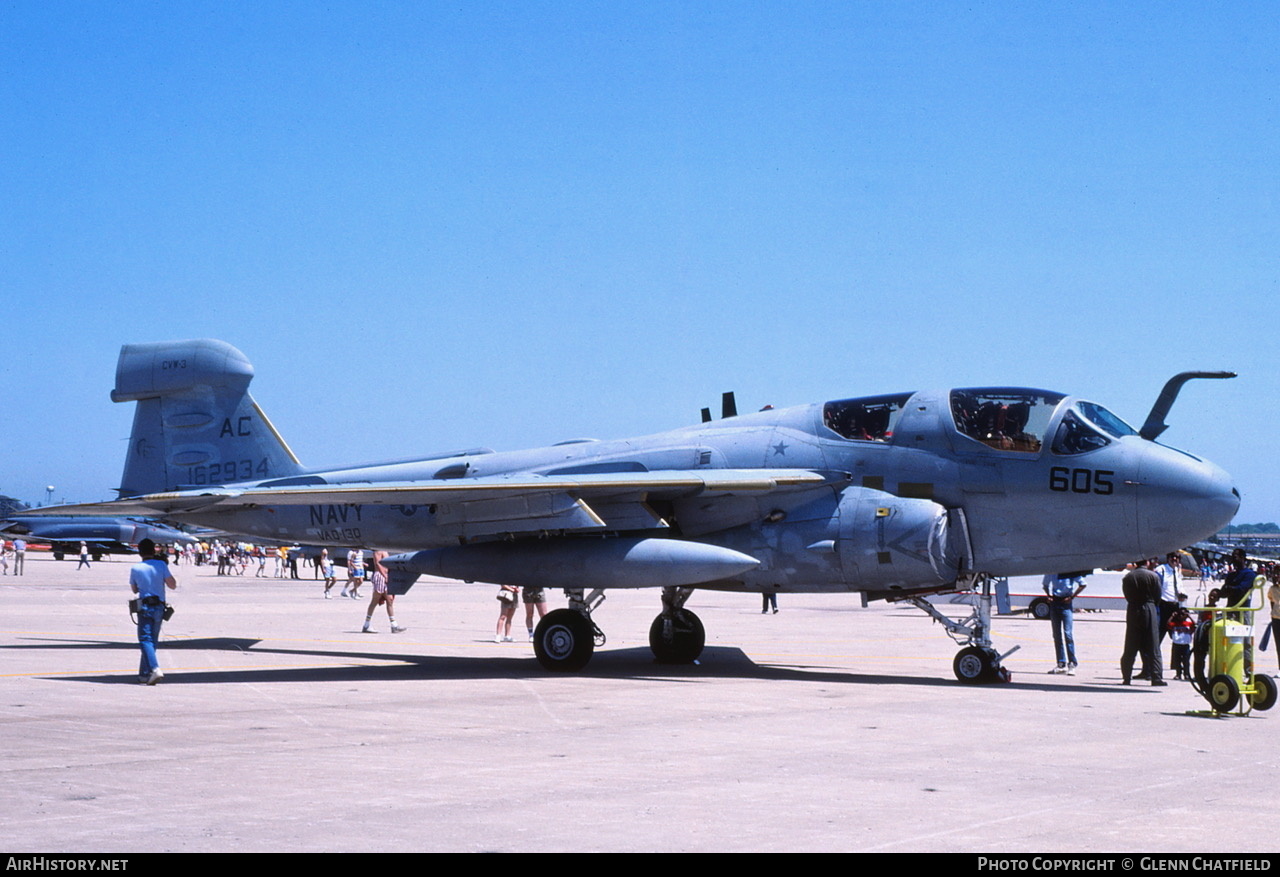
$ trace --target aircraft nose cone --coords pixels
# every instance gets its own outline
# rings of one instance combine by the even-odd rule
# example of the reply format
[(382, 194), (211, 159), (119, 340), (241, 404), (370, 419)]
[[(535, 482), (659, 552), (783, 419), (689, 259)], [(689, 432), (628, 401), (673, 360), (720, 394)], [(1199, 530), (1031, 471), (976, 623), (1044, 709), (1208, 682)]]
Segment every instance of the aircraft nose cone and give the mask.
[(1138, 507), (1138, 522), (1144, 554), (1155, 555), (1191, 544), (1217, 532), (1233, 520), (1240, 504), (1240, 496), (1228, 474), (1218, 466), (1172, 449), (1152, 444), (1153, 453), (1143, 460)]

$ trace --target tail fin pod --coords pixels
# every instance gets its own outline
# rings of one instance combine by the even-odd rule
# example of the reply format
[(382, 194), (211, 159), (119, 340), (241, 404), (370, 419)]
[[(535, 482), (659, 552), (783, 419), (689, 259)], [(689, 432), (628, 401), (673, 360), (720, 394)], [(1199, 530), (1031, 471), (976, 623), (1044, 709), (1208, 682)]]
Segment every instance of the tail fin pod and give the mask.
[(300, 474), (304, 469), (248, 392), (254, 369), (242, 352), (225, 342), (208, 339), (122, 346), (111, 400), (137, 403), (120, 492), (123, 497), (164, 491), (188, 486), (224, 484)]

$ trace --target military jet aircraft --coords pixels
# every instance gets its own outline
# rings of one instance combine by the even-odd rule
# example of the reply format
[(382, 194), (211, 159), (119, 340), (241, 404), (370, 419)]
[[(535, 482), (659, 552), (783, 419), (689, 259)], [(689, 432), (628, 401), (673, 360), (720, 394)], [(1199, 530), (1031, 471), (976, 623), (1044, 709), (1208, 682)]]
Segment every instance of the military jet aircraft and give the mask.
[(157, 544), (194, 543), (195, 538), (181, 531), (153, 522), (121, 517), (66, 516), (44, 517), (23, 513), (0, 520), (0, 536), (11, 538), (18, 536), (30, 540), (49, 543), (56, 559), (61, 560), (65, 555), (78, 553), (80, 541), (86, 543), (94, 560), (99, 560), (103, 555), (133, 553), (131, 546), (148, 537)]
[(705, 628), (684, 603), (697, 588), (749, 592), (860, 592), (865, 600), (908, 600), (939, 618), (963, 648), (953, 664), (958, 679), (972, 682), (997, 679), (1004, 671), (989, 636), (990, 587), (968, 621), (952, 621), (934, 610), (922, 596), (1007, 576), (1109, 566), (1182, 547), (1230, 522), (1241, 500), (1228, 475), (1209, 461), (1154, 442), (1182, 383), (1194, 377), (1232, 377), (1230, 373), (1183, 373), (1169, 382), (1140, 431), (1097, 403), (1046, 390), (1017, 387), (979, 387), (850, 398), (739, 415), (727, 398), (723, 418), (648, 436), (616, 441), (579, 440), (537, 449), (498, 453), (482, 448), (319, 472), (303, 467), (247, 391), (255, 371), (242, 352), (219, 340), (125, 345), (120, 354), (112, 400), (137, 403), (119, 501), (62, 511), (147, 514), (260, 538), (391, 549), (392, 591), (403, 594), (421, 574), (485, 582), (565, 588), (571, 607), (550, 612), (535, 630), (535, 655), (548, 670), (581, 670), (604, 637), (595, 622), (606, 588), (661, 588), (661, 609), (650, 630), (650, 645), (660, 661), (691, 662), (703, 651)]

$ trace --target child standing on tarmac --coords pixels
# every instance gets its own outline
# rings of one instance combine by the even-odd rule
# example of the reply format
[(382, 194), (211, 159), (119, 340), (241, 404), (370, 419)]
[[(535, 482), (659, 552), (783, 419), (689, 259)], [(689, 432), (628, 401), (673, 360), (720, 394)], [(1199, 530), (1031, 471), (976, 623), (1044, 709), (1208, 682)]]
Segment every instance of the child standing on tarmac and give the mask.
[[(1170, 617), (1168, 626), (1172, 642), (1172, 664), (1175, 671), (1175, 680), (1190, 680), (1189, 660), (1195, 624), (1190, 612), (1184, 607), (1180, 606)], [(1184, 594), (1178, 594), (1180, 601), (1186, 599)]]

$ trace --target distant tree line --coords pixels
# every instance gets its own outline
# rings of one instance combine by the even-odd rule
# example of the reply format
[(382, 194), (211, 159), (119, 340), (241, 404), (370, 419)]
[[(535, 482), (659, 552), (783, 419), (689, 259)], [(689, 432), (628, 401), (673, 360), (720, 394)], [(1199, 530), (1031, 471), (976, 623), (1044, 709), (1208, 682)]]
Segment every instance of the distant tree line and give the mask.
[(1222, 530), (1220, 535), (1246, 535), (1269, 534), (1280, 533), (1280, 525), (1272, 522), (1270, 523), (1244, 524), (1232, 524)]

